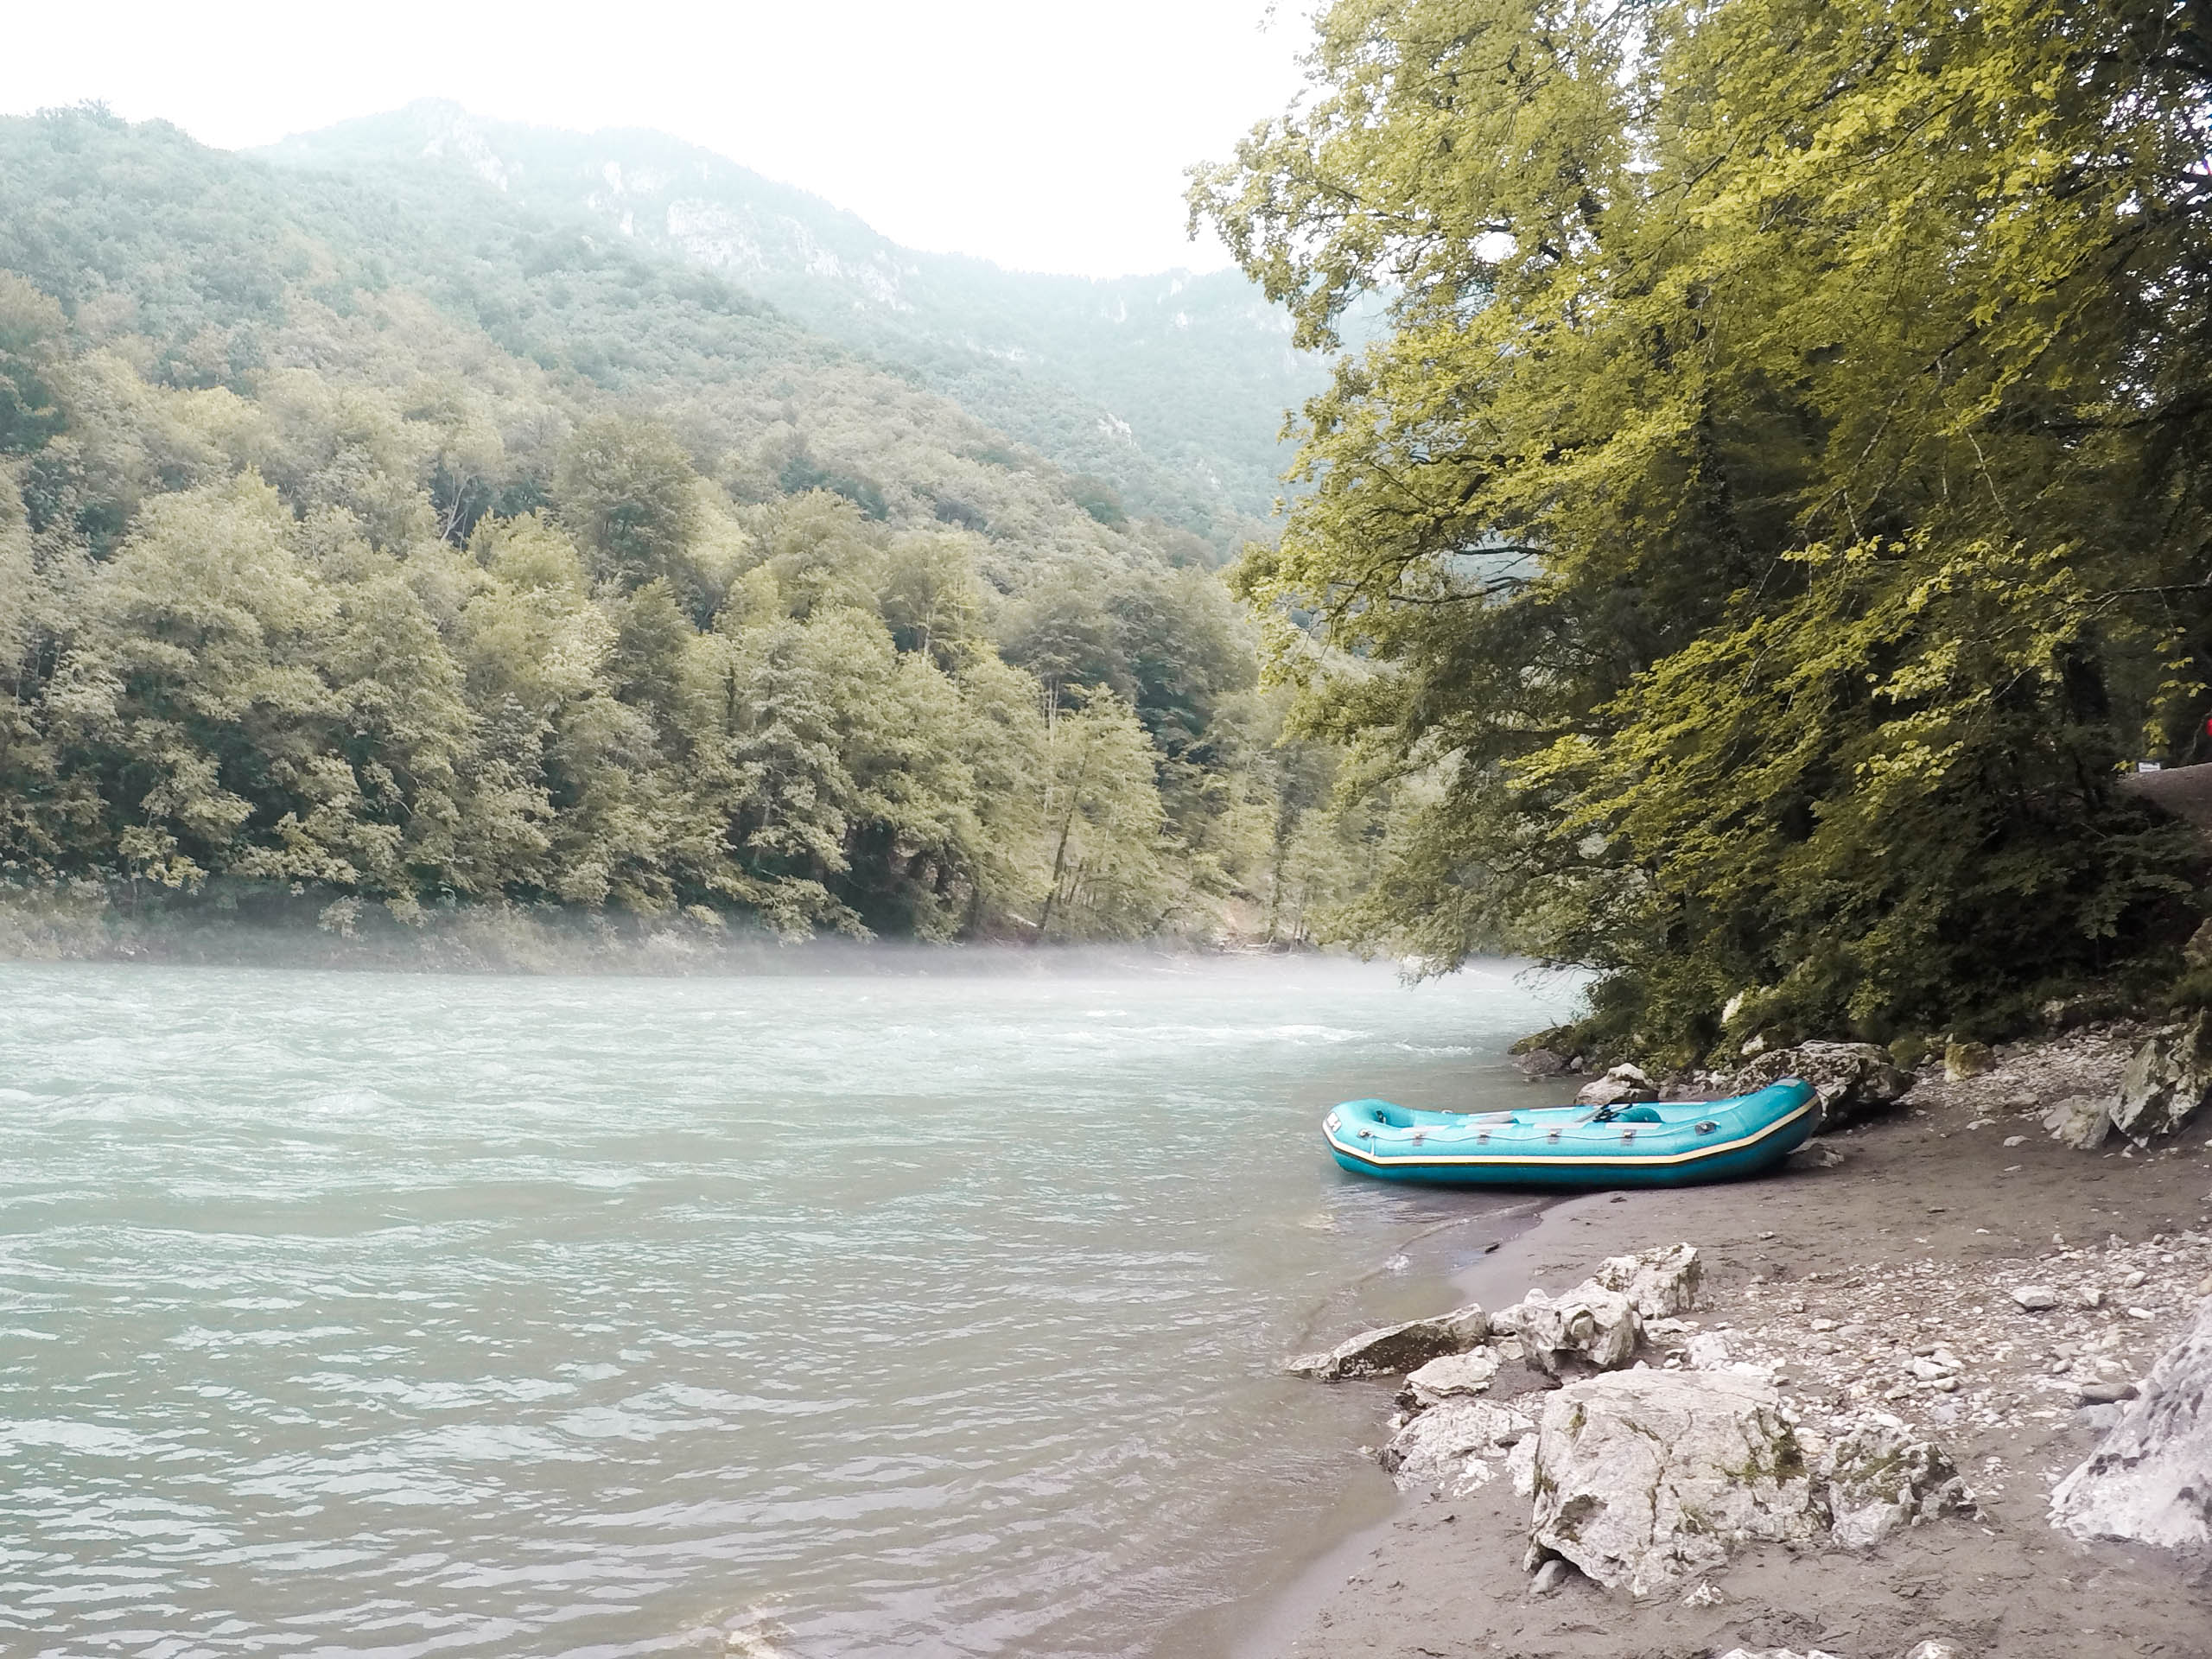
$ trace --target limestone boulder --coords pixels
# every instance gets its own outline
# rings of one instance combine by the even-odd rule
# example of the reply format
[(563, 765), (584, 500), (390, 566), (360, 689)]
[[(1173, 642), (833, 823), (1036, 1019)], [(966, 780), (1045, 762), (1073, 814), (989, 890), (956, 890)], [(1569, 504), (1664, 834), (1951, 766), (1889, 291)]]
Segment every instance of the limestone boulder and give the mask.
[(1626, 1297), (1642, 1319), (1648, 1321), (1694, 1310), (1701, 1284), (1702, 1263), (1695, 1246), (1685, 1243), (1606, 1259), (1591, 1276), (1589, 1282)]
[(1402, 1491), (1435, 1491), (1448, 1497), (1463, 1495), (1487, 1483), (1503, 1469), (1510, 1450), (1535, 1430), (1531, 1417), (1508, 1405), (1481, 1400), (1455, 1399), (1408, 1421), (1379, 1454), (1379, 1460)]
[(1811, 1543), (1824, 1531), (1809, 1468), (1773, 1386), (1733, 1373), (1636, 1370), (1605, 1374), (1566, 1386), (1546, 1395), (1532, 1453), (1522, 1454), (1533, 1497), (1532, 1554), (1564, 1556), (1595, 1581), (1641, 1598), (1724, 1565), (1733, 1546), (1757, 1541)]
[(2053, 1523), (2078, 1537), (2131, 1540), (2196, 1555), (2212, 1554), (2212, 1300), (2201, 1308), (2191, 1331), (2158, 1361), (2094, 1453), (2063, 1479), (2051, 1496)]
[(1728, 1085), (1731, 1094), (1748, 1093), (1793, 1075), (1813, 1084), (1821, 1103), (1821, 1130), (1840, 1128), (1893, 1106), (1912, 1087), (1913, 1075), (1893, 1064), (1885, 1050), (1868, 1043), (1810, 1041), (1764, 1052), (1732, 1075)]
[(2051, 1137), (2063, 1144), (2084, 1152), (2094, 1150), (2103, 1144), (2112, 1130), (2111, 1100), (2075, 1093), (2055, 1101), (2041, 1116), (2040, 1121)]
[(1492, 1331), (1518, 1338), (1522, 1358), (1555, 1377), (1570, 1361), (1578, 1361), (1602, 1370), (1625, 1365), (1631, 1360), (1643, 1338), (1642, 1318), (1627, 1295), (1588, 1280), (1554, 1300), (1537, 1292), (1491, 1317)]
[(1491, 1321), (1481, 1307), (1471, 1304), (1446, 1314), (1371, 1330), (1351, 1338), (1331, 1350), (1293, 1358), (1285, 1368), (1293, 1375), (1327, 1381), (1408, 1373), (1442, 1356), (1462, 1353), (1480, 1344), (1490, 1333)]
[(1454, 1400), (1473, 1398), (1486, 1392), (1501, 1368), (1501, 1357), (1495, 1349), (1483, 1346), (1461, 1354), (1447, 1355), (1428, 1362), (1407, 1376), (1407, 1395), (1401, 1399), (1414, 1410), (1427, 1410)]
[(1652, 1101), (1657, 1099), (1659, 1091), (1641, 1069), (1629, 1063), (1614, 1066), (1599, 1078), (1583, 1086), (1577, 1093), (1579, 1103), (1600, 1106)]
[(1946, 1452), (1932, 1443), (1914, 1439), (1897, 1418), (1876, 1414), (1863, 1420), (1829, 1445), (1820, 1463), (1821, 1487), (1834, 1541), (1850, 1548), (1872, 1548), (1903, 1528), (1974, 1508), (1973, 1497)]
[(2205, 1012), (2183, 1025), (2154, 1033), (2136, 1049), (2123, 1074), (2118, 1098), (2110, 1109), (2112, 1126), (2139, 1145), (2180, 1129), (2212, 1098), (2212, 1012)]

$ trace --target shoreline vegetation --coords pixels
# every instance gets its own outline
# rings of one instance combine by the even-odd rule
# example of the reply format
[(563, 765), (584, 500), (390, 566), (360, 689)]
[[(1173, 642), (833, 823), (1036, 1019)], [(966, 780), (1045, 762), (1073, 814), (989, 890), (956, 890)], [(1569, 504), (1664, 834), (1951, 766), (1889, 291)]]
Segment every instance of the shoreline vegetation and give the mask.
[(1064, 468), (709, 273), (459, 186), (268, 166), (87, 108), (0, 121), (0, 877), (22, 887), (105, 886), (125, 916), (254, 902), (251, 887), (324, 894), (324, 920), (343, 935), (378, 908), (405, 925), (438, 909), (601, 914), (617, 932), (678, 917), (802, 936), (1105, 940), (1227, 931), (1307, 938), (1370, 879), (1399, 786), (1357, 785), (1338, 745), (1287, 729), (1288, 694), (1257, 684), (1256, 626), (1217, 573), (1236, 544), (1128, 511), (1109, 486)]

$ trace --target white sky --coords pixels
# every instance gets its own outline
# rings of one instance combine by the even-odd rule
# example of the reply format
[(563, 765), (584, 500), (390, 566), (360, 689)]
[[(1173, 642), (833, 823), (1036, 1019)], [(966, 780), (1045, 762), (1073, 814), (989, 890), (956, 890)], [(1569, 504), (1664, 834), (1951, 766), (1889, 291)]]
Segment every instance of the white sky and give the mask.
[(238, 149), (427, 97), (450, 97), (484, 116), (585, 130), (617, 125), (658, 128), (826, 197), (907, 245), (980, 255), (1017, 268), (1106, 275), (1227, 263), (1217, 245), (1185, 240), (1182, 168), (1196, 161), (1223, 159), (1253, 122), (1281, 111), (1298, 88), (1312, 0), (788, 0), (782, 4), (485, 0), (374, 0), (339, 6), (295, 0), (79, 0), (79, 4), (11, 6), (0, 68), (0, 113), (99, 99), (128, 118), (166, 118), (210, 145)]

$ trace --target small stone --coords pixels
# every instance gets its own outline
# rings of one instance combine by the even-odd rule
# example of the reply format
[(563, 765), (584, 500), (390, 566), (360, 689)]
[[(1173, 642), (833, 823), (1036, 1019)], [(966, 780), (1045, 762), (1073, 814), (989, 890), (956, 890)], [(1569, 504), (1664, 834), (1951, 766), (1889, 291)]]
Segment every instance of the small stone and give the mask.
[(1928, 1638), (1918, 1643), (1904, 1656), (1904, 1659), (1965, 1659), (1964, 1649), (1955, 1643), (1938, 1638)]
[(2059, 1299), (2055, 1289), (2045, 1285), (2028, 1285), (2016, 1287), (2010, 1294), (2012, 1300), (2023, 1310), (2031, 1312), (2046, 1310), (2057, 1306)]
[(1694, 1608), (1705, 1608), (1722, 1605), (1726, 1599), (1725, 1594), (1708, 1580), (1703, 1580), (1681, 1598), (1682, 1605)]
[(2148, 1275), (2144, 1270), (2137, 1269), (2129, 1272), (2124, 1275), (2120, 1282), (2120, 1288), (2126, 1290), (2133, 1290), (2141, 1286), (2146, 1281)]
[(2118, 1425), (2123, 1408), (2117, 1404), (2086, 1405), (2077, 1408), (2074, 1414), (2074, 1420), (2078, 1426), (2095, 1433), (2104, 1434)]
[(2138, 1306), (2129, 1306), (2125, 1310), (2128, 1318), (2147, 1321), (2156, 1318), (2152, 1310)]
[(2106, 1299), (2106, 1293), (2100, 1287), (2087, 1287), (2076, 1294), (2074, 1300), (2076, 1306), (2092, 1310), (2102, 1307)]
[(1563, 1559), (1555, 1557), (1544, 1562), (1537, 1570), (1531, 1584), (1529, 1593), (1533, 1598), (1547, 1598), (1562, 1587), (1571, 1569), (1568, 1563)]
[(1723, 1370), (1730, 1362), (1730, 1353), (1725, 1338), (1717, 1332), (1703, 1332), (1693, 1338), (1687, 1345), (1686, 1355), (1688, 1364), (1694, 1369), (1702, 1370)]
[(2142, 1391), (2130, 1382), (2085, 1382), (2076, 1390), (2082, 1405), (2118, 1405), (2123, 1400), (2131, 1400)]
[(2005, 1148), (2012, 1148), (2025, 1143), (2027, 1137), (2022, 1135), (2015, 1135), (2005, 1138), (2000, 1144)]

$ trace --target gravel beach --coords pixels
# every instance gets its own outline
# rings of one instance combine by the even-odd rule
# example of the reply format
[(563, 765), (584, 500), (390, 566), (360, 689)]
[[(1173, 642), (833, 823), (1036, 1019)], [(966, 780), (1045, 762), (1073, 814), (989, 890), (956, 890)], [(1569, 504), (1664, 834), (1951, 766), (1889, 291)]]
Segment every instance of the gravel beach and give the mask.
[[(2094, 1403), (2125, 1393), (2189, 1325), (2212, 1289), (2212, 1123), (2196, 1122), (2173, 1145), (2144, 1153), (2116, 1139), (2087, 1154), (2055, 1142), (2037, 1120), (2055, 1096), (2117, 1074), (2133, 1033), (2121, 1028), (1999, 1052), (1993, 1071), (1953, 1083), (1932, 1069), (1892, 1114), (1834, 1136), (1772, 1178), (1728, 1186), (1574, 1198), (1459, 1278), (1465, 1297), (1496, 1309), (1537, 1288), (1556, 1296), (1609, 1256), (1687, 1240), (1704, 1255), (1703, 1295), (1695, 1311), (1651, 1332), (1643, 1357), (1653, 1368), (1721, 1365), (1773, 1379), (1809, 1433), (1878, 1411), (1942, 1446), (1972, 1489), (1976, 1512), (1917, 1524), (1865, 1551), (1751, 1547), (1682, 1594), (1633, 1600), (1570, 1572), (1549, 1595), (1535, 1596), (1524, 1563), (1530, 1504), (1503, 1478), (1457, 1495), (1409, 1492), (1393, 1517), (1328, 1556), (1250, 1626), (1243, 1656), (1544, 1656), (1704, 1659), (1735, 1649), (1820, 1651), (1844, 1659), (1899, 1659), (1923, 1641), (1951, 1642), (1960, 1659), (2212, 1656), (2212, 1572), (2153, 1548), (2074, 1541), (2047, 1522), (2049, 1489), (2094, 1448), (2113, 1409)], [(1389, 1433), (1395, 1381), (1337, 1383), (1372, 1392), (1378, 1444)], [(1551, 1386), (1527, 1368), (1509, 1367), (1496, 1393)]]

